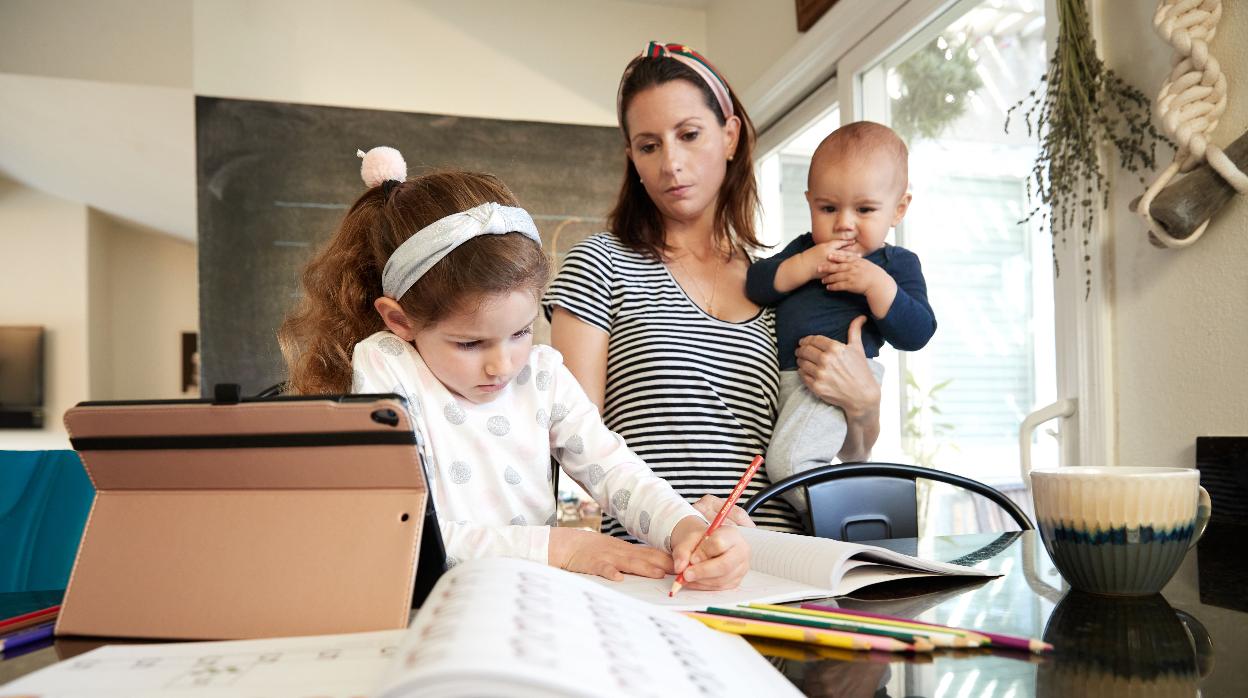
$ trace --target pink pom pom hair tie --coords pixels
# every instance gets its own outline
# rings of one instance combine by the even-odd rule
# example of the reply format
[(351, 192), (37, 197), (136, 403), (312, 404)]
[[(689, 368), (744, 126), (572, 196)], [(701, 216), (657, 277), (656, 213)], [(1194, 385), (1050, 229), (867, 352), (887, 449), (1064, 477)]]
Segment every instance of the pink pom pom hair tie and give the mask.
[(366, 152), (357, 149), (357, 156), (362, 158), (361, 171), (361, 176), (365, 184), (370, 188), (378, 186), (388, 181), (405, 182), (407, 175), (406, 164), (398, 149), (386, 146), (377, 146)]

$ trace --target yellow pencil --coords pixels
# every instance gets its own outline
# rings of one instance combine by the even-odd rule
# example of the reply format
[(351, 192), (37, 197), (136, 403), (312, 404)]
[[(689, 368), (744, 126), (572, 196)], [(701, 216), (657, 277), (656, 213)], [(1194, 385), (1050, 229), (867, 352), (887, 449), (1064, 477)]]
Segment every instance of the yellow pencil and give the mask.
[(787, 625), (694, 612), (688, 612), (684, 614), (714, 629), (738, 635), (748, 635), (863, 651), (878, 649), (886, 651), (910, 651), (910, 646), (905, 643), (887, 638), (877, 638), (886, 642), (877, 643), (869, 642), (849, 634), (836, 631)]
[(988, 644), (989, 639), (972, 631), (957, 629), (918, 622), (870, 618), (849, 614), (840, 613), (830, 610), (821, 610), (764, 604), (750, 603), (747, 607), (817, 617), (834, 618), (840, 621), (860, 624), (867, 627), (892, 628), (903, 629), (907, 632), (926, 637), (937, 647), (950, 647), (957, 648), (976, 647)]

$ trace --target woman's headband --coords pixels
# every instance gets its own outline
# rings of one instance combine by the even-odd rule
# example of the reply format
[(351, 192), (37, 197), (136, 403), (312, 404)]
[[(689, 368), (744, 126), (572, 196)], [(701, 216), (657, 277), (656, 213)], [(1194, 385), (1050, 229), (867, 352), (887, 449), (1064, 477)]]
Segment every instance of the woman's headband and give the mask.
[(442, 218), (420, 230), (401, 244), (388, 259), (382, 274), (382, 286), (384, 296), (398, 300), (426, 273), (453, 250), (468, 240), (478, 236), (516, 232), (523, 234), (541, 246), (540, 236), (530, 214), (523, 209), (490, 202)]
[[(671, 58), (681, 62), (694, 71), (708, 86), (715, 97), (725, 119), (732, 117), (734, 113), (733, 105), (726, 83), (707, 59), (693, 49), (680, 44), (667, 44), (651, 41), (638, 57), (643, 58)], [(622, 76), (617, 96), (617, 110), (621, 127), (624, 127), (623, 100), (623, 87), (631, 72), (631, 68)]]

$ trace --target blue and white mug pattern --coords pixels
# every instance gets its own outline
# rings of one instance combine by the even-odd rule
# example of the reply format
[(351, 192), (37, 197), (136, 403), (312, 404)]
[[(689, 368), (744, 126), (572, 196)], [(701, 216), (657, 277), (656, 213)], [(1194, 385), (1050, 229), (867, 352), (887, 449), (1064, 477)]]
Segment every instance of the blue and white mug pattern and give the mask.
[(1203, 533), (1210, 514), (1210, 495), (1199, 485), (1199, 472), (1193, 469), (1133, 467), (1065, 467), (1031, 472), (1035, 511), (1040, 534), (1054, 564), (1072, 588), (1097, 594), (1134, 596), (1158, 593), (1175, 573), (1189, 549)]

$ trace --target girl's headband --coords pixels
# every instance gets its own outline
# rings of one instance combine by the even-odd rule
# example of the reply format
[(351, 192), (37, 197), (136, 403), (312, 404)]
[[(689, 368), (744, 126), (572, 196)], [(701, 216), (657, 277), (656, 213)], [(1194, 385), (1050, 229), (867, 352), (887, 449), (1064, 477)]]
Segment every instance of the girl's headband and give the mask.
[[(671, 58), (681, 62), (693, 70), (708, 85), (715, 97), (725, 119), (732, 117), (734, 113), (733, 105), (726, 83), (707, 59), (693, 49), (680, 44), (667, 44), (651, 41), (643, 51), (639, 54), (639, 58)], [(624, 84), (631, 73), (631, 67), (622, 76), (617, 96), (617, 110), (621, 126), (625, 125), (622, 100)]]
[[(382, 285), (384, 296), (399, 300), (424, 274), (456, 248), (468, 240), (482, 235), (518, 232), (528, 237), (541, 246), (541, 239), (531, 216), (525, 209), (489, 202), (442, 218), (423, 228), (406, 240), (392, 253), (383, 270)], [(357, 150), (357, 156), (362, 157), (361, 176), (368, 187), (391, 184), (400, 184), (406, 180), (406, 165), (400, 153), (394, 148), (379, 146), (365, 153)]]
[(453, 250), (468, 240), (478, 236), (516, 232), (523, 234), (541, 246), (540, 236), (530, 215), (525, 209), (488, 202), (438, 220), (422, 229), (402, 243), (388, 259), (382, 274), (383, 293), (387, 297), (398, 300), (426, 273)]

